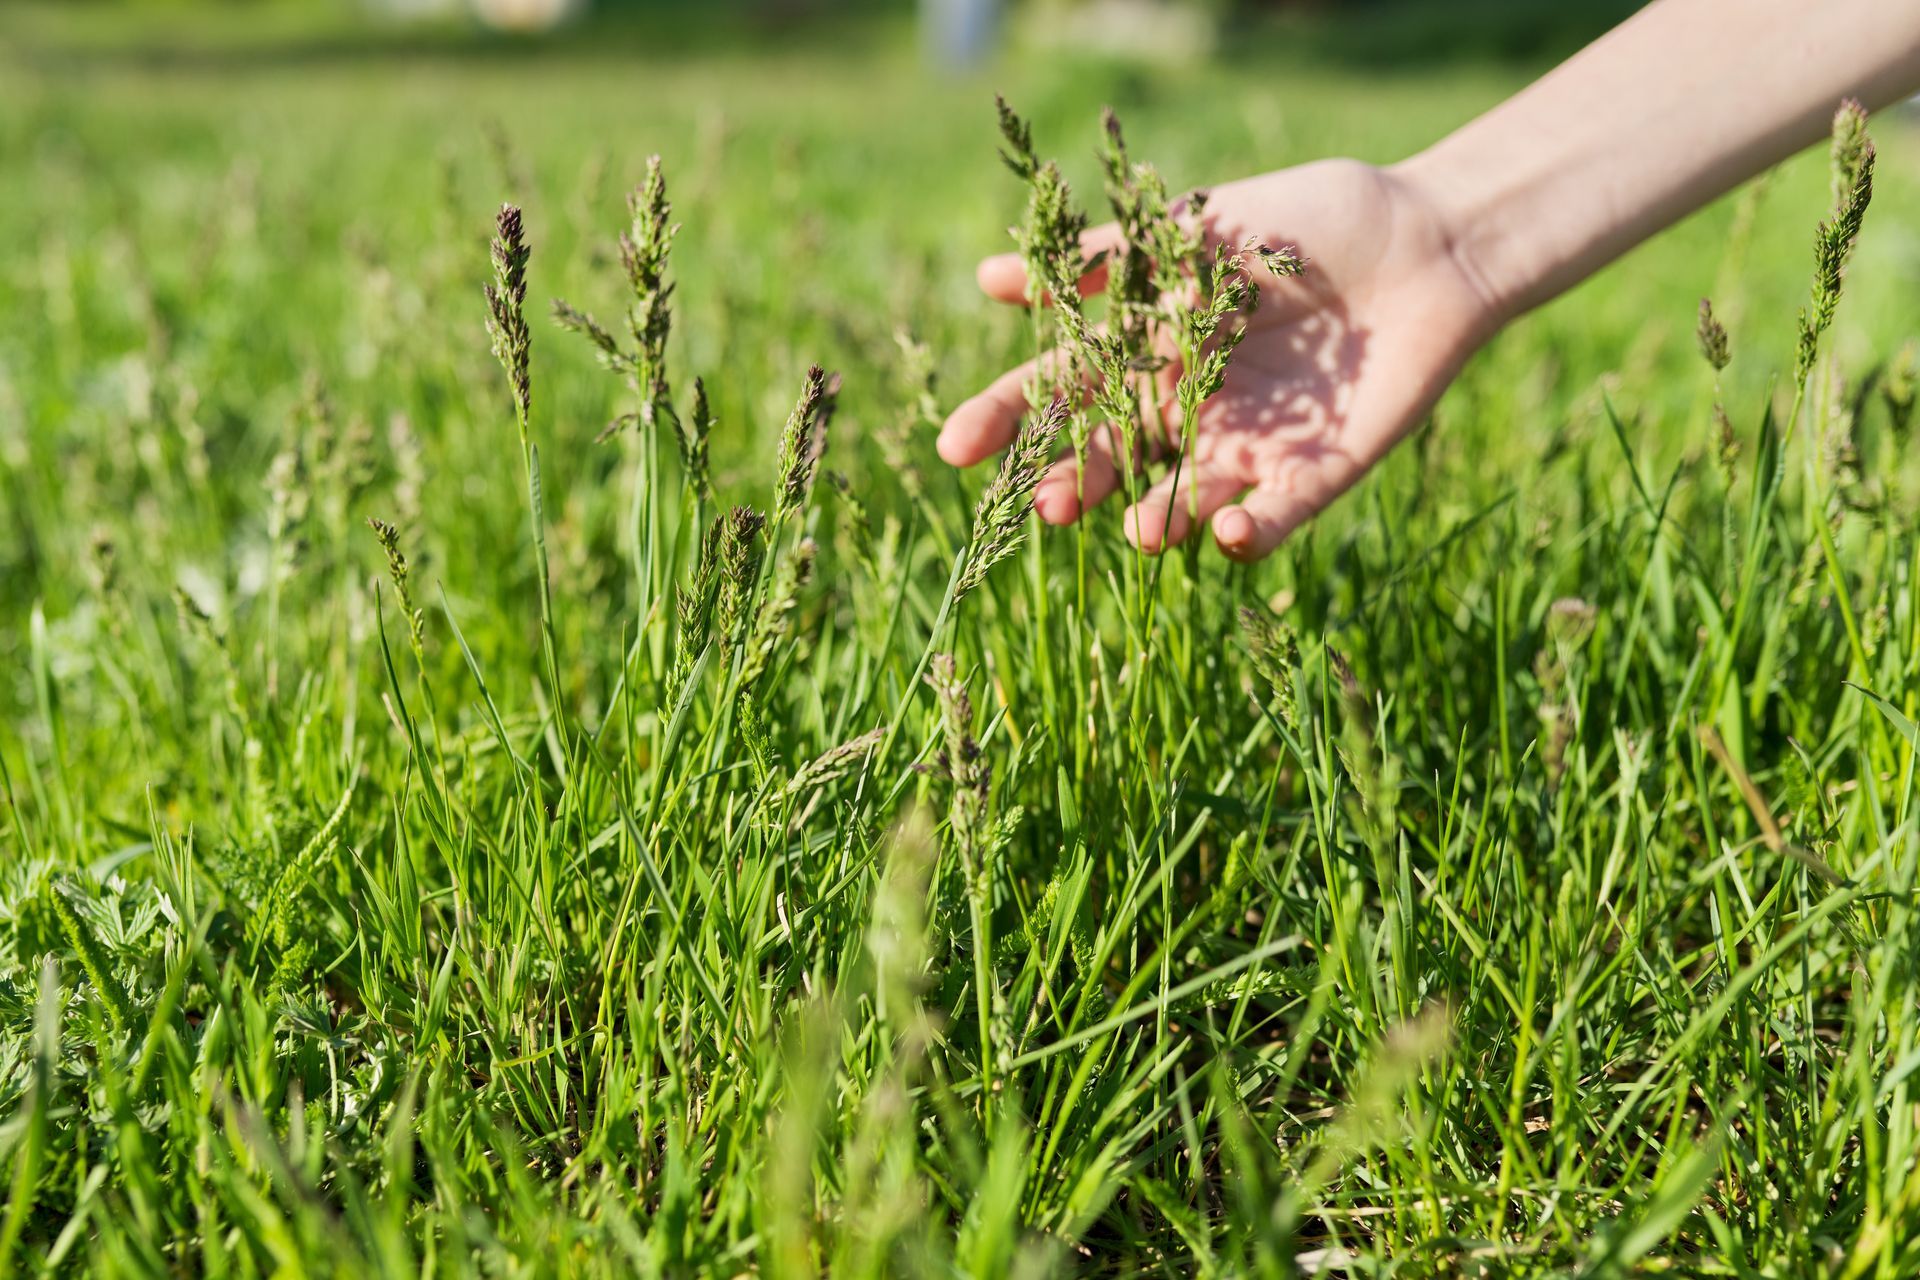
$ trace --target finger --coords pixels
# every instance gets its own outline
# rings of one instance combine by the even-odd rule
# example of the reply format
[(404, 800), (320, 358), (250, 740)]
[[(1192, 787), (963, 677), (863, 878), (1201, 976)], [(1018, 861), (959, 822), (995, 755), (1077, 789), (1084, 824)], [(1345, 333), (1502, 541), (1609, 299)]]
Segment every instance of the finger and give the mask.
[(1221, 507), (1213, 516), (1212, 527), (1217, 546), (1227, 557), (1244, 562), (1258, 561), (1271, 553), (1296, 529), (1325, 505), (1324, 499), (1318, 499), (1312, 494), (1274, 488), (1256, 488), (1245, 495), (1238, 503)]
[[(1019, 253), (1003, 253), (983, 259), (976, 271), (980, 288), (989, 296), (1004, 303), (1024, 304), (1028, 301), (1026, 269)], [(1081, 239), (1082, 253), (1087, 259), (1104, 250), (1115, 250), (1124, 245), (1124, 238), (1117, 225), (1110, 223), (1083, 232)], [(1083, 274), (1079, 282), (1080, 291), (1084, 296), (1104, 290), (1107, 278), (1107, 267), (1102, 263)]]
[(1056, 525), (1070, 524), (1117, 489), (1121, 478), (1110, 427), (1102, 427), (1088, 441), (1084, 466), (1071, 455), (1061, 459), (1052, 466), (1036, 488), (1034, 507), (1043, 520)]
[(1189, 461), (1180, 467), (1177, 482), (1173, 473), (1161, 478), (1125, 515), (1126, 536), (1142, 551), (1152, 555), (1183, 541), (1197, 522), (1206, 520), (1245, 486), (1237, 475), (1217, 466)]
[(1003, 373), (984, 389), (955, 408), (946, 419), (935, 444), (941, 458), (953, 466), (970, 466), (1006, 448), (1016, 436), (1020, 420), (1032, 409), (1026, 393), (1037, 376), (1049, 385), (1057, 379), (1056, 367), (1069, 356), (1058, 349), (1035, 360), (1029, 360)]

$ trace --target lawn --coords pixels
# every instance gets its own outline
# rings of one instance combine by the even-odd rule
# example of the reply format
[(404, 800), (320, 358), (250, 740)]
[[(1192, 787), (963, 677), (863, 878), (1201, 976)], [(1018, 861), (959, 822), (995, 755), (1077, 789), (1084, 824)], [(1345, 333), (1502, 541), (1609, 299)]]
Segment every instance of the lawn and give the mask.
[[(1076, 531), (975, 521), (994, 469), (954, 474), (931, 448), (943, 409), (1032, 348), (1032, 326), (975, 293), (972, 262), (1005, 246), (1024, 193), (997, 158), (993, 92), (1004, 91), (1088, 199), (1103, 103), (1176, 188), (1331, 154), (1397, 160), (1537, 74), (1535, 61), (1353, 62), (1282, 27), (1254, 32), (1209, 66), (1142, 66), (1030, 51), (968, 76), (930, 75), (889, 20), (695, 36), (670, 24), (587, 28), (553, 42), (373, 37), (266, 13), (202, 32), (163, 7), (126, 29), (98, 10), (0, 13), (0, 1186), (0, 1272), (19, 1275), (1551, 1275), (1908, 1276), (1920, 1271), (1920, 823), (1914, 811), (1920, 689), (1920, 478), (1909, 436), (1920, 136), (1881, 118), (1878, 187), (1836, 321), (1799, 396), (1794, 351), (1829, 189), (1826, 156), (1810, 153), (1686, 222), (1496, 339), (1389, 462), (1264, 564), (1236, 567), (1209, 548), (1141, 559), (1106, 510)], [(711, 416), (711, 491), (585, 340), (549, 322), (555, 296), (613, 322), (633, 298), (614, 240), (655, 152), (673, 205), (668, 401), (691, 433), (698, 376)], [(532, 409), (523, 421), (488, 336), (489, 241), (503, 200), (525, 210)], [(1702, 294), (1730, 329), (1733, 362), (1717, 380), (1693, 337)], [(812, 363), (838, 373), (837, 410), (794, 413)], [(976, 584), (985, 538), (1011, 549)]]

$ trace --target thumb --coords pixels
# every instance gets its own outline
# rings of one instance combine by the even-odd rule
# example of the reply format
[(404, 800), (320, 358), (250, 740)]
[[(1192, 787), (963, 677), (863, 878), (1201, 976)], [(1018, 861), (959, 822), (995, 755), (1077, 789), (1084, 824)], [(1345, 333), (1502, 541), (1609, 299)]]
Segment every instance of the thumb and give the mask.
[[(1027, 303), (1027, 275), (1022, 257), (1016, 253), (1002, 253), (982, 260), (977, 270), (979, 287), (990, 297), (1009, 304)], [(1080, 238), (1083, 257), (1090, 258), (1103, 251), (1117, 250), (1125, 245), (1122, 233), (1116, 224), (1108, 223), (1085, 231)], [(1083, 296), (1096, 293), (1106, 288), (1107, 268), (1103, 262), (1081, 275), (1078, 288)]]

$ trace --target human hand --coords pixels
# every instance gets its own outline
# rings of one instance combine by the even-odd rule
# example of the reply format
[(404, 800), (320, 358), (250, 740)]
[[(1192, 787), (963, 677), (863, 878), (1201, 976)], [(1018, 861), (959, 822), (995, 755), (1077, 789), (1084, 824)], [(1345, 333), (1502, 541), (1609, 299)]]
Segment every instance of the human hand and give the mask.
[[(1231, 558), (1252, 561), (1271, 553), (1289, 533), (1343, 493), (1418, 423), (1467, 357), (1499, 326), (1498, 308), (1454, 249), (1456, 239), (1416, 182), (1398, 171), (1331, 159), (1213, 188), (1200, 218), (1212, 242), (1232, 247), (1252, 242), (1294, 248), (1307, 264), (1301, 275), (1275, 279), (1254, 268), (1261, 297), (1219, 392), (1201, 406), (1176, 493), (1172, 467), (1124, 515), (1127, 536), (1149, 554), (1182, 541), (1200, 520), (1210, 520), (1216, 543)], [(1008, 446), (1027, 410), (1026, 387), (1036, 370), (1032, 361), (1010, 370), (952, 412), (939, 435), (938, 452), (951, 465), (969, 466)], [(1113, 433), (1098, 429), (1091, 438), (1084, 477), (1071, 456), (1055, 463), (1035, 492), (1034, 507), (1047, 522), (1064, 526), (1122, 486)], [(977, 275), (985, 293), (1008, 304), (1027, 301), (1025, 270), (1017, 253), (983, 260)], [(1167, 433), (1157, 452), (1178, 448), (1181, 424), (1170, 394), (1177, 367), (1160, 373)], [(1089, 255), (1119, 244), (1118, 230), (1110, 224), (1089, 231), (1082, 242)], [(1097, 267), (1082, 280), (1083, 293), (1103, 289), (1105, 271)]]

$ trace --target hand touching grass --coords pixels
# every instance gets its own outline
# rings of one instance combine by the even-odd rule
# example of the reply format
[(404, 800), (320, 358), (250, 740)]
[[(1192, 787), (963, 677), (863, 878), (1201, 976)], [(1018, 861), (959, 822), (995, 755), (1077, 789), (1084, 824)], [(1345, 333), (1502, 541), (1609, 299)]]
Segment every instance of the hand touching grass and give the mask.
[[(1218, 246), (1288, 245), (1307, 261), (1300, 275), (1258, 281), (1261, 299), (1219, 390), (1189, 420), (1164, 404), (1140, 417), (1180, 420), (1172, 432), (1141, 431), (1140, 465), (1164, 460), (1169, 439), (1186, 446), (1187, 455), (1142, 493), (1126, 515), (1129, 538), (1149, 553), (1182, 540), (1204, 518), (1227, 555), (1260, 558), (1347, 488), (1416, 424), (1468, 355), (1505, 321), (1557, 295), (1663, 227), (1826, 133), (1837, 101), (1850, 96), (1872, 109), (1920, 90), (1920, 13), (1884, 0), (1827, 0), (1815, 18), (1801, 0), (1655, 0), (1618, 29), (1519, 94), (1403, 163), (1385, 170), (1350, 161), (1317, 162), (1216, 188), (1199, 221)], [(967, 466), (1007, 446), (1024, 411), (1030, 364), (1009, 372), (953, 411), (938, 441), (943, 458)], [(1041, 517), (1063, 524), (1123, 486), (1111, 429), (1093, 430), (1084, 476), (1072, 462), (1056, 464), (1035, 495)], [(1028, 298), (1020, 257), (1003, 254), (980, 265), (981, 287), (1006, 302)], [(1111, 225), (1085, 235), (1089, 258), (1122, 240)], [(1179, 373), (1177, 359), (1155, 374), (1164, 393)], [(1082, 282), (1088, 292), (1105, 285), (1098, 268)], [(1029, 149), (1022, 124), (1013, 150)]]
[[(1198, 410), (1188, 458), (1175, 469), (1169, 462), (1181, 435), (1172, 389), (1180, 368), (1174, 351), (1157, 375), (1165, 433), (1147, 443), (1145, 460), (1169, 463), (1125, 514), (1127, 536), (1148, 553), (1183, 541), (1201, 521), (1210, 521), (1217, 545), (1235, 559), (1257, 560), (1347, 489), (1417, 423), (1469, 354), (1496, 328), (1494, 306), (1452, 249), (1450, 232), (1418, 187), (1397, 172), (1347, 160), (1329, 160), (1225, 185), (1212, 191), (1200, 219), (1210, 241), (1223, 246), (1289, 245), (1306, 263), (1298, 276), (1253, 271), (1261, 296), (1219, 391)], [(1036, 367), (1030, 362), (1010, 370), (952, 412), (939, 437), (939, 452), (952, 465), (971, 465), (1004, 448), (1014, 435)], [(1035, 492), (1035, 509), (1049, 523), (1067, 524), (1123, 487), (1115, 432), (1095, 429), (1083, 470), (1071, 456), (1056, 463)], [(977, 273), (984, 292), (1006, 303), (1024, 303), (1029, 295), (1021, 257), (1008, 253), (983, 260)], [(1089, 231), (1082, 242), (1090, 258), (1120, 245), (1120, 231), (1110, 224)], [(1081, 282), (1083, 293), (1106, 288), (1105, 263), (1097, 263)]]

